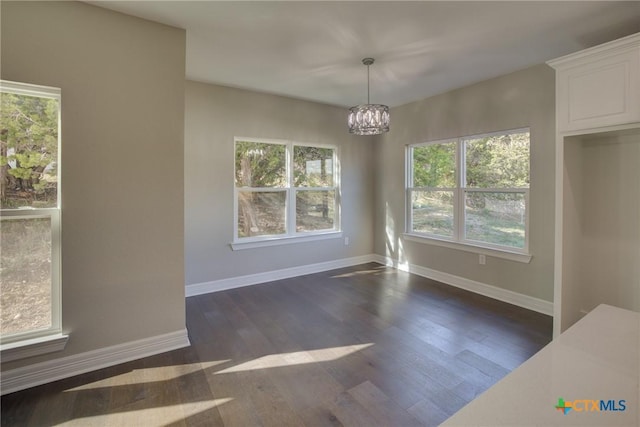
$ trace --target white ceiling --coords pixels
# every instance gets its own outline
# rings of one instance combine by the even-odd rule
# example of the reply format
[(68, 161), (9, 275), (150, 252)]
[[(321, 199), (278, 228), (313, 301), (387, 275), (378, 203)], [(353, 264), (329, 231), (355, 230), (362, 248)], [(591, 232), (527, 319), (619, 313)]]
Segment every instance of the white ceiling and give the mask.
[(185, 29), (187, 33), (187, 79), (282, 95), (336, 105), (348, 106), (366, 102), (366, 68), (360, 61), (365, 57), (373, 57), (377, 60), (371, 67), (371, 102), (396, 106), (544, 62), (550, 59), (640, 31), (640, 1), (503, 2), (359, 1), (348, 2), (268, 1), (153, 1), (92, 1), (88, 3)]

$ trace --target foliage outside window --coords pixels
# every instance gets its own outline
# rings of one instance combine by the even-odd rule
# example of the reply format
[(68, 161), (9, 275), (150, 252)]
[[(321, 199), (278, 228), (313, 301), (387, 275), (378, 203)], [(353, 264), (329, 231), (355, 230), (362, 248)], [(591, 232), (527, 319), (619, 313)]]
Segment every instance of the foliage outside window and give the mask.
[(529, 129), (516, 130), (408, 146), (407, 190), (408, 232), (411, 234), (479, 246), (526, 253), (528, 249), (528, 233), (529, 159), (530, 136)]
[(338, 194), (336, 166), (336, 147), (304, 145), (291, 142), (244, 139), (235, 138), (235, 241), (290, 237), (335, 231), (339, 229), (337, 200)]
[(1, 340), (3, 344), (41, 336), (59, 333), (61, 329), (60, 312), (60, 194), (59, 163), (60, 90), (52, 88), (2, 81), (0, 85), (1, 108), (0, 125), (0, 244)]

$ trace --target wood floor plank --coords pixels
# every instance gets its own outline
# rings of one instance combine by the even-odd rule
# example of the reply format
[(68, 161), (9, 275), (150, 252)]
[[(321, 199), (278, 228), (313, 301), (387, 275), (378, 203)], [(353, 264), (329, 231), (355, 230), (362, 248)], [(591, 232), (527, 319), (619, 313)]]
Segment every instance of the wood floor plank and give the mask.
[(465, 350), (456, 355), (456, 359), (464, 362), (497, 380), (502, 378), (509, 373), (509, 370), (487, 359), (480, 356), (469, 350)]
[[(35, 427), (47, 425), (59, 425), (67, 420), (72, 419), (72, 412), (76, 394), (72, 393), (45, 393), (40, 397), (34, 400), (35, 406), (28, 423), (21, 424), (30, 427)], [(17, 425), (8, 420), (7, 425)], [(4, 426), (5, 420), (3, 416), (2, 422)]]
[(353, 396), (346, 392), (343, 392), (334, 397), (328, 404), (328, 408), (344, 426), (356, 426), (385, 427), (381, 420), (375, 418), (374, 415), (358, 402)]
[[(171, 362), (176, 368), (176, 384), (180, 400), (184, 415), (184, 421), (186, 426), (223, 426), (224, 424), (218, 409), (218, 404), (209, 386), (203, 367), (198, 358), (193, 348), (175, 350), (172, 354)], [(209, 405), (213, 401), (217, 403), (213, 406)]]
[[(39, 399), (48, 393), (44, 389), (50, 388), (48, 385), (9, 395), (11, 398), (2, 397), (0, 408), (2, 412), (2, 417), (0, 421), (0, 425), (24, 426), (29, 424), (35, 414), (35, 410), (39, 403)], [(49, 405), (44, 405), (45, 409)]]
[(90, 387), (81, 390), (77, 395), (75, 399), (71, 416), (75, 420), (81, 420), (87, 426), (102, 426), (104, 422), (100, 417), (108, 412), (111, 395), (111, 389), (100, 386), (96, 388)]
[(293, 410), (280, 391), (273, 382), (270, 373), (261, 370), (251, 374), (248, 379), (247, 386), (249, 390), (249, 394), (256, 410), (257, 415), (264, 426), (284, 427), (287, 426), (298, 426), (304, 423), (296, 411)]
[(301, 353), (292, 357), (291, 354), (276, 355), (274, 359), (282, 363), (283, 368), (275, 368), (269, 372), (270, 377), (290, 406), (297, 411), (302, 411), (317, 405), (319, 397), (332, 396), (342, 392), (345, 389), (320, 365), (308, 354)]
[(281, 322), (274, 318), (272, 314), (267, 311), (262, 310), (256, 311), (252, 310), (251, 304), (247, 305), (244, 304), (245, 298), (244, 292), (240, 300), (235, 299), (236, 303), (240, 306), (246, 315), (255, 326), (260, 333), (267, 339), (274, 353), (285, 353), (289, 352), (302, 351), (303, 347), (290, 336), (283, 328)]
[(428, 427), (437, 426), (451, 416), (428, 399), (424, 399), (408, 409), (408, 412), (420, 421), (421, 425)]
[(334, 413), (325, 406), (318, 406), (301, 411), (300, 415), (303, 421), (303, 425), (310, 427), (344, 427), (344, 425), (337, 417)]
[(136, 426), (311, 426), (438, 425), (549, 342), (551, 337), (552, 318), (374, 263), (366, 264), (187, 298), (186, 317), (191, 347), (108, 368), (1, 397), (1, 426)]
[(399, 406), (370, 381), (365, 381), (359, 385), (350, 389), (348, 392), (383, 426), (415, 426), (420, 425), (420, 422), (408, 412)]
[(224, 375), (216, 375), (215, 372), (207, 371), (207, 380), (215, 398), (219, 399), (220, 403), (217, 407), (224, 425), (229, 426), (239, 426), (260, 425), (260, 419), (249, 394), (245, 388), (246, 386), (244, 381), (249, 375), (243, 372)]

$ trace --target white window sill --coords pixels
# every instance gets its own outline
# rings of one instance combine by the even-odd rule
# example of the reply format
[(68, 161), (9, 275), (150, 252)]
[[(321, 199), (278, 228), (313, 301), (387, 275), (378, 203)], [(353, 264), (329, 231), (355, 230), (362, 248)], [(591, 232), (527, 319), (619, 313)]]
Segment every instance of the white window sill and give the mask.
[(3, 363), (49, 353), (61, 351), (65, 348), (69, 336), (64, 334), (54, 334), (36, 338), (27, 339), (6, 344), (0, 345), (0, 357)]
[(322, 240), (342, 238), (342, 231), (332, 231), (330, 232), (294, 236), (278, 237), (274, 237), (258, 239), (254, 239), (246, 241), (235, 242), (229, 243), (233, 251), (249, 249), (289, 244), (302, 243)]
[(407, 233), (403, 234), (404, 239), (420, 243), (450, 248), (484, 255), (499, 258), (510, 260), (523, 263), (529, 263), (533, 256), (530, 254), (513, 251), (491, 248), (464, 243), (455, 242), (419, 235)]

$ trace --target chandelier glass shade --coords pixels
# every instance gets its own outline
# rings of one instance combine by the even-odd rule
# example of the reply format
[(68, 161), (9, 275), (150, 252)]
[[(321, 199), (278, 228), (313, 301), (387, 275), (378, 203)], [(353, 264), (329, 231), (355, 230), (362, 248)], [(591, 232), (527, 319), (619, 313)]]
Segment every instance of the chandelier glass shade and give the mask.
[(361, 61), (367, 66), (367, 104), (362, 104), (349, 108), (348, 123), (349, 132), (358, 135), (377, 135), (389, 131), (390, 115), (388, 106), (380, 104), (370, 104), (369, 95), (369, 66), (374, 62), (374, 58), (365, 58)]
[(388, 106), (379, 104), (364, 104), (352, 107), (349, 110), (348, 120), (349, 132), (358, 135), (377, 135), (389, 131), (389, 110)]

